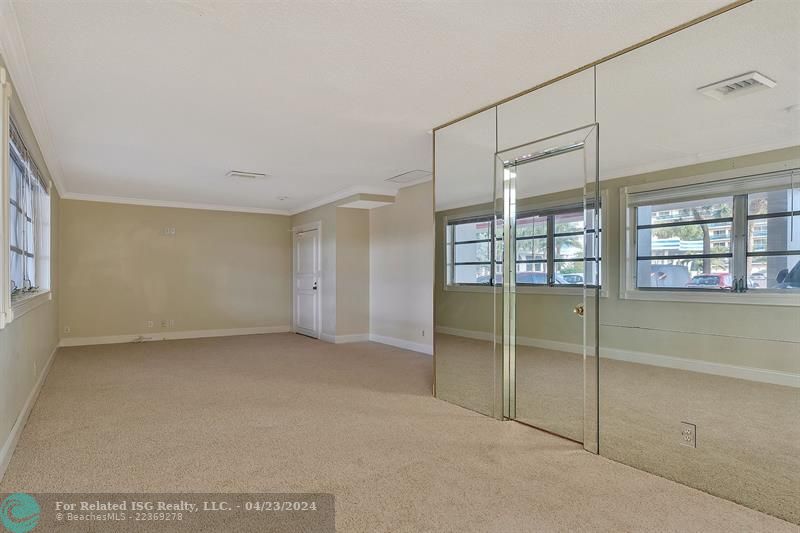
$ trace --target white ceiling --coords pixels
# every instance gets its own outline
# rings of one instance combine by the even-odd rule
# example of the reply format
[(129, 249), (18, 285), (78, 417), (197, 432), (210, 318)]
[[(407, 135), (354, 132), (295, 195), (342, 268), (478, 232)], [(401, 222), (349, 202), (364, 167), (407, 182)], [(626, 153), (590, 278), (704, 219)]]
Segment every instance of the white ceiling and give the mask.
[[(426, 132), (438, 124), (549, 79), (726, 4), (728, 0), (560, 0), (395, 2), (278, 0), (269, 2), (198, 1), (70, 2), (13, 1), (5, 16), (17, 16), (19, 42), (3, 40), (4, 54), (53, 176), (66, 196), (122, 197), (140, 202), (198, 204), (257, 210), (296, 211), (339, 194), (391, 190), (385, 179), (406, 171), (431, 168), (431, 137)], [(230, 169), (268, 173), (270, 179), (247, 181), (224, 177)]]

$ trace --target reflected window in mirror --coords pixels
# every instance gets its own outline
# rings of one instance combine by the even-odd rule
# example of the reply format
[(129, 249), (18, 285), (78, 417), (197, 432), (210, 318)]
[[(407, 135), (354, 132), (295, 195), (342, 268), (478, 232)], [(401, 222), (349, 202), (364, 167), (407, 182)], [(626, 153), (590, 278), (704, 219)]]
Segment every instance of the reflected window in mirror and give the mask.
[(448, 285), (479, 285), (492, 286), (492, 266), (495, 262), (494, 254), (497, 249), (490, 244), (498, 240), (497, 233), (493, 227), (494, 216), (484, 216), (449, 222), (447, 226), (447, 260), (448, 270), (447, 275)]
[(646, 290), (697, 291), (727, 291), (741, 293), (752, 291), (783, 291), (800, 288), (793, 278), (800, 269), (800, 189), (794, 187), (791, 171), (660, 190), (632, 196), (635, 219), (635, 263), (629, 266), (635, 274), (636, 288)]
[[(594, 221), (594, 210), (584, 211), (582, 205), (571, 204), (561, 207), (549, 208), (545, 211), (527, 211), (517, 215), (515, 238), (515, 262), (516, 284), (522, 286), (557, 287), (584, 287), (584, 279), (588, 280), (587, 286), (597, 287), (600, 274), (600, 228), (595, 229), (591, 224), (584, 232), (585, 220)], [(448, 221), (447, 228), (447, 274), (448, 286), (498, 286), (503, 284), (503, 220), (488, 215)], [(597, 245), (593, 237), (597, 230)], [(585, 235), (589, 237), (587, 247)], [(494, 240), (494, 248), (489, 246)]]

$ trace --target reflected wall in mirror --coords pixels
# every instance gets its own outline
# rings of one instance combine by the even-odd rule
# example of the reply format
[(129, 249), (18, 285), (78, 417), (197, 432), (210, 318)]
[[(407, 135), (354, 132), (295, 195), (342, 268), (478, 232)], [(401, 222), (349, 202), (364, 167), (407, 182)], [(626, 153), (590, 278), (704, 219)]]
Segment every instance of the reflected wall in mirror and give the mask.
[[(800, 286), (795, 280), (800, 270), (800, 179), (800, 113), (788, 111), (800, 102), (800, 9), (796, 3), (757, 1), (740, 7), (597, 66), (597, 114), (603, 136), (600, 156), (602, 185), (608, 192), (613, 239), (609, 251), (610, 291), (601, 304), (601, 357), (600, 454), (795, 522), (800, 521)], [(698, 88), (755, 70), (774, 82), (773, 88), (732, 86), (711, 97)], [(687, 440), (682, 422), (692, 424), (696, 432)]]
[(497, 405), (502, 375), (495, 349), (495, 291), (493, 283), (493, 268), (499, 235), (495, 227), (494, 204), (494, 154), (496, 150), (496, 112), (494, 108), (435, 132), (435, 156), (436, 246), (434, 304), (435, 336), (434, 340), (436, 397), (489, 416), (502, 417), (502, 407)]

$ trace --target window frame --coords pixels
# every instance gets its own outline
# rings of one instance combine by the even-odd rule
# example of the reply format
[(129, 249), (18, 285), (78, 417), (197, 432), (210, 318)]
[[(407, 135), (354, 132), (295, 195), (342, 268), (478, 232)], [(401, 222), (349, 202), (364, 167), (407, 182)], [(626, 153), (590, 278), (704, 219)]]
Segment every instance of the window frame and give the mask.
[[(631, 300), (737, 304), (750, 305), (800, 306), (800, 295), (796, 292), (784, 292), (762, 289), (753, 289), (742, 292), (713, 289), (667, 288), (641, 288), (636, 286), (636, 275), (638, 267), (638, 230), (635, 206), (630, 205), (630, 195), (636, 193), (665, 190), (687, 186), (709, 184), (709, 194), (713, 194), (714, 186), (710, 183), (744, 178), (800, 168), (800, 158), (786, 161), (693, 176), (620, 188), (620, 242), (624, 244), (620, 248), (619, 269), (620, 283), (619, 298)], [(747, 193), (729, 193), (725, 196), (732, 196), (734, 209), (731, 218), (731, 254), (693, 254), (692, 258), (702, 258), (706, 255), (730, 257), (731, 275), (735, 278), (742, 272), (746, 273), (746, 260), (750, 255), (747, 245), (747, 230), (749, 218), (747, 210)], [(760, 252), (754, 255), (769, 255)]]
[[(32, 198), (33, 251), (37, 283), (42, 288), (12, 300), (10, 286), (11, 274), (10, 265), (11, 253), (10, 228), (11, 200), (10, 189), (10, 173), (12, 142), (11, 128), (13, 120), (11, 116), (10, 107), (12, 88), (5, 69), (0, 68), (0, 93), (2, 112), (0, 119), (1, 141), (5, 148), (2, 153), (0, 168), (0, 201), (2, 205), (0, 212), (0, 232), (2, 239), (0, 282), (2, 289), (0, 296), (0, 329), (4, 328), (14, 320), (52, 299), (51, 283), (52, 277), (50, 258), (52, 250), (50, 218), (52, 206), (51, 189), (52, 185), (35, 162), (29, 163), (26, 158), (31, 158), (18, 129), (16, 133), (22, 143), (22, 147), (16, 146), (16, 155), (23, 164), (26, 175), (32, 171), (31, 166), (35, 167), (37, 172), (35, 176), (29, 176), (25, 179), (37, 180), (48, 207), (48, 212), (40, 217), (35, 217), (37, 198)], [(49, 233), (45, 236), (42, 232), (43, 228)], [(45, 243), (49, 250), (42, 248)]]
[[(520, 294), (539, 294), (578, 295), (583, 294), (584, 286), (580, 284), (551, 284), (554, 273), (554, 254), (551, 246), (556, 236), (550, 222), (551, 217), (576, 210), (583, 202), (582, 198), (573, 197), (572, 199), (534, 203), (527, 205), (516, 215), (517, 219), (533, 216), (542, 216), (548, 219), (547, 233), (539, 238), (546, 239), (548, 250), (547, 260), (536, 261), (548, 265), (548, 284), (515, 283), (516, 292)], [(454, 276), (455, 256), (455, 241), (447, 242), (451, 226), (461, 223), (485, 219), (495, 222), (493, 229), (495, 244), (490, 251), (493, 266), (497, 240), (502, 241), (502, 237), (496, 237), (497, 226), (496, 221), (498, 217), (484, 210), (467, 212), (454, 216), (443, 216), (443, 249), (444, 277), (443, 290), (448, 291), (473, 292), (492, 292), (496, 289), (502, 289), (502, 285), (496, 285), (492, 283), (450, 283)], [(608, 189), (601, 189), (600, 194), (601, 211), (600, 216), (600, 232), (607, 226), (608, 209), (601, 206), (607, 206)], [(608, 284), (608, 268), (600, 268), (600, 297), (606, 297)], [(607, 237), (600, 240), (600, 257), (607, 257)], [(453, 262), (448, 264), (448, 257), (452, 252)], [(520, 262), (515, 260), (515, 265), (530, 263), (526, 261)], [(526, 237), (522, 240), (531, 240), (535, 237)], [(448, 250), (448, 246), (453, 246), (453, 251)]]

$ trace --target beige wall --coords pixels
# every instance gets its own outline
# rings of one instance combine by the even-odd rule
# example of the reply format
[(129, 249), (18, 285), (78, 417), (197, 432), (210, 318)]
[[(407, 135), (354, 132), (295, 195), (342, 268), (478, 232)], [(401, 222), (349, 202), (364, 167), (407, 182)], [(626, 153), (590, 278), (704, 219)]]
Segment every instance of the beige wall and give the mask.
[(309, 210), (292, 216), (290, 225), (294, 228), (316, 222), (321, 222), (321, 274), (320, 287), (322, 291), (322, 339), (334, 342), (337, 336), (369, 334), (369, 215), (367, 210), (337, 207), (341, 204), (360, 199), (371, 199), (363, 195), (355, 195), (339, 201)]
[[(58, 283), (59, 253), (58, 233), (59, 221), (59, 197), (55, 187), (51, 187), (51, 300), (17, 318), (0, 331), (0, 477), (4, 471), (6, 460), (10, 459), (11, 432), (36, 384), (42, 376), (46, 366), (59, 341), (57, 312), (60, 295)], [(49, 173), (18, 98), (13, 95), (11, 103), (11, 111), (28, 147), (42, 172), (49, 178)]]
[[(606, 181), (600, 184), (607, 193), (606, 218), (603, 230), (606, 240), (603, 262), (608, 271), (606, 287), (609, 296), (601, 299), (601, 348), (674, 356), (717, 363), (794, 373), (800, 373), (800, 332), (797, 307), (715, 304), (625, 300), (619, 298), (620, 238), (620, 188), (636, 184), (649, 183), (800, 158), (800, 147), (786, 149)], [(582, 343), (581, 322), (573, 317), (572, 308), (579, 301), (577, 296), (554, 295), (531, 294), (517, 295), (517, 335), (539, 340), (575, 343)], [(493, 331), (492, 294), (443, 289), (442, 217), (470, 211), (475, 207), (437, 213), (436, 290), (436, 327), (454, 328), (479, 332)], [(538, 198), (544, 200), (571, 194), (567, 192)]]
[[(63, 338), (110, 336), (136, 334), (156, 336), (167, 332), (243, 328), (289, 328), (291, 306), (291, 239), (288, 216), (127, 205), (62, 199), (60, 239), (62, 251), (60, 278), (61, 282), (60, 321)], [(175, 235), (165, 235), (165, 228), (175, 228)], [(152, 328), (147, 327), (148, 320), (155, 322)]]
[(421, 345), (417, 349), (432, 350), (433, 302), (433, 254), (434, 242), (433, 187), (432, 181), (399, 190), (394, 204), (370, 210), (370, 333), (374, 335)]
[(337, 336), (346, 335), (361, 335), (369, 333), (370, 321), (369, 317), (370, 287), (370, 223), (369, 210), (337, 207), (336, 212), (336, 307), (337, 311), (336, 330)]

